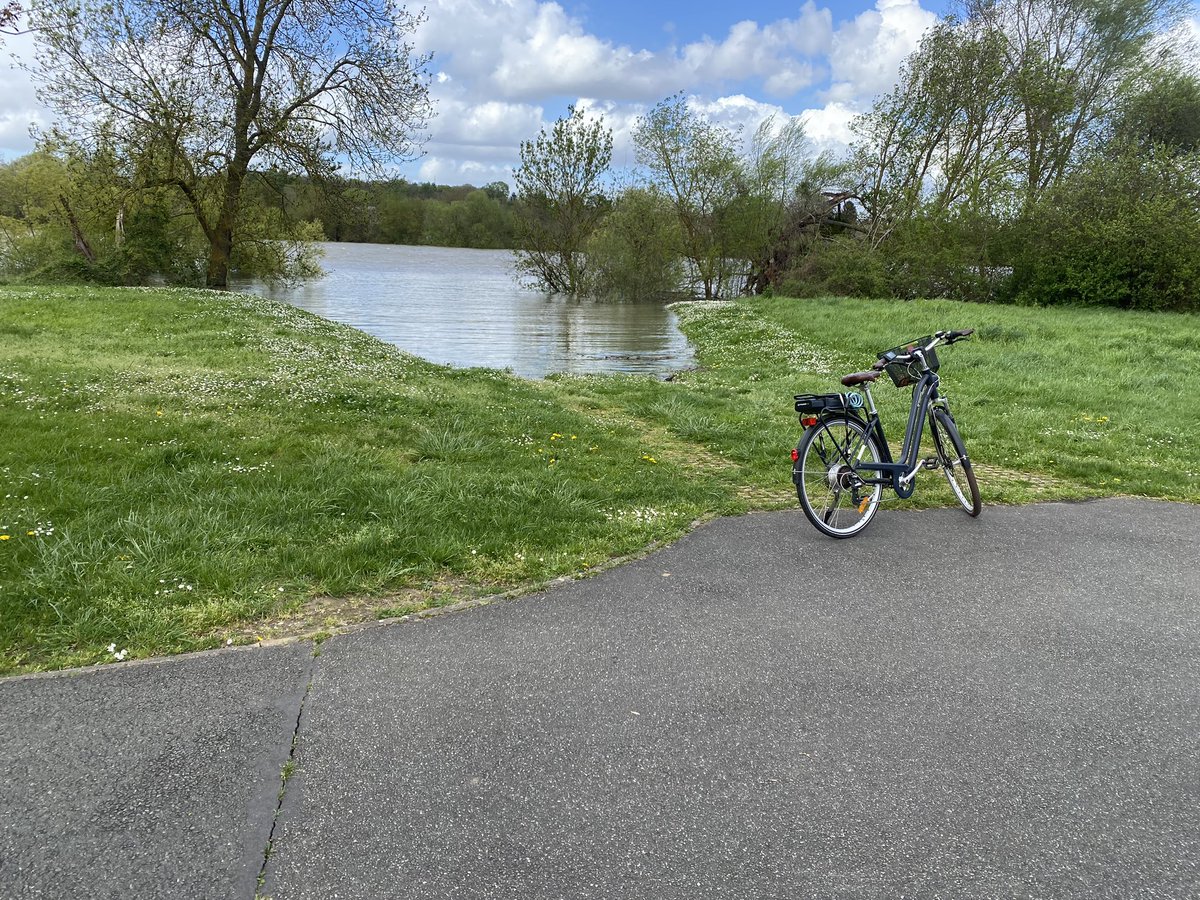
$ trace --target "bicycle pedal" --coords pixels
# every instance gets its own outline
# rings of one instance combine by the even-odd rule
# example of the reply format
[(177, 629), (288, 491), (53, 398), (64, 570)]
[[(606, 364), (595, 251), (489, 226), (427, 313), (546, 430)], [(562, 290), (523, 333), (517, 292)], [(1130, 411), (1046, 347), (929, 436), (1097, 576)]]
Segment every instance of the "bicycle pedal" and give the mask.
[(934, 470), (940, 467), (940, 463), (936, 457), (925, 458), (922, 464), (923, 469)]

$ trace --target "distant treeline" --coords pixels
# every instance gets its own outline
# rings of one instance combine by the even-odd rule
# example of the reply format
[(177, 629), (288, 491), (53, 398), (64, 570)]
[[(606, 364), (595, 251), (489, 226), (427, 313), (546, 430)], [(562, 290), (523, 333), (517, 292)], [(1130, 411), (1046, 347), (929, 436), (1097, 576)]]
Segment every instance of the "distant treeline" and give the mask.
[(511, 248), (514, 244), (513, 200), (508, 183), (497, 181), (480, 188), (470, 185), (449, 186), (423, 182), (332, 179), (319, 184), (308, 178), (274, 173), (257, 173), (247, 199), (249, 203), (277, 210), (286, 220), (318, 223), (326, 241), (427, 245), (488, 249)]

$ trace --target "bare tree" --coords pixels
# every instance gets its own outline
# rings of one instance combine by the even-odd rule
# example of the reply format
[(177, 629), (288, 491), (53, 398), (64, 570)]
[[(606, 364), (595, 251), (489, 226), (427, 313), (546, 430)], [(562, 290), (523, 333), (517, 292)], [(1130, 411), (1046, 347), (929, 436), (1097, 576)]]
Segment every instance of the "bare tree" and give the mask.
[(30, 22), (39, 43), (38, 61), (30, 67), (41, 97), (60, 114), (55, 136), (86, 151), (102, 146), (115, 149), (140, 185), (176, 188), (186, 200), (209, 245), (206, 281), (210, 287), (225, 287), (238, 239), (237, 226), (245, 182), (253, 167), (272, 168), (323, 178), (343, 164), (374, 174), (419, 152), (419, 134), (432, 114), (428, 98), (428, 56), (416, 56), (407, 38), (424, 16), (386, 0), (34, 0)]

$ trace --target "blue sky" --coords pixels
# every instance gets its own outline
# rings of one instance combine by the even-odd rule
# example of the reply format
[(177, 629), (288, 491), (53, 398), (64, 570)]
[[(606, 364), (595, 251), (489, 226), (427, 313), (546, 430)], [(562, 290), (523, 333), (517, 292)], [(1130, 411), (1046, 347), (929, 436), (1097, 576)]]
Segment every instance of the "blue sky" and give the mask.
[[(796, 17), (803, 3), (772, 0), (748, 3), (699, 3), (674, 0), (667, 2), (648, 2), (588, 0), (567, 0), (560, 4), (568, 13), (580, 19), (594, 33), (617, 42), (652, 48), (674, 42), (695, 41), (707, 35), (714, 38), (724, 35), (735, 22), (747, 19), (765, 23)], [(818, 5), (828, 8), (834, 20), (848, 20), (873, 7), (874, 3), (840, 1)], [(940, 14), (947, 10), (946, 2), (925, 2), (923, 8)]]
[[(433, 52), (431, 89), (439, 114), (430, 124), (424, 157), (401, 170), (410, 179), (479, 184), (510, 179), (520, 141), (531, 138), (573, 103), (605, 119), (614, 132), (616, 163), (631, 159), (629, 136), (637, 117), (658, 100), (680, 90), (689, 94), (697, 110), (717, 121), (751, 131), (767, 116), (803, 116), (817, 148), (844, 148), (852, 116), (868, 108), (873, 96), (893, 86), (900, 63), (947, 7), (945, 0), (769, 0), (752, 3), (614, 0), (426, 0), (427, 21), (414, 36), (417, 48)], [(0, 153), (9, 158), (32, 149), (28, 126), (50, 122), (23, 72), (0, 71)], [(6, 39), (6, 48), (25, 60), (33, 54), (31, 38), (24, 36)]]

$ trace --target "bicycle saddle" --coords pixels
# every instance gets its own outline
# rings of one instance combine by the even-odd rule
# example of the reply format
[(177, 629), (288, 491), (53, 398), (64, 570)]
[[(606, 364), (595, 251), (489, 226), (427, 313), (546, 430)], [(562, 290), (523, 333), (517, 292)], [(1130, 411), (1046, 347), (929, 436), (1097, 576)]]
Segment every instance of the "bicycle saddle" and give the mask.
[(869, 382), (873, 382), (880, 377), (881, 371), (866, 371), (849, 374), (841, 378), (841, 383), (845, 386), (849, 387)]

